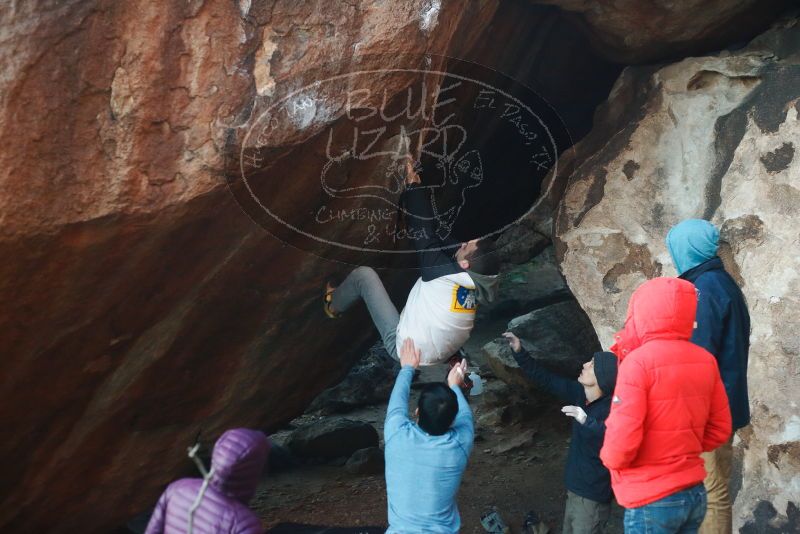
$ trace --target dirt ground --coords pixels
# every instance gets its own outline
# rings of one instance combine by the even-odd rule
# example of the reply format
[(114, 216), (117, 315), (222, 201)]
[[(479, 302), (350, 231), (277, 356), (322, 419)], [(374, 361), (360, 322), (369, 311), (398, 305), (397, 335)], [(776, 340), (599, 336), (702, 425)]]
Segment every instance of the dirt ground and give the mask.
[[(565, 498), (563, 472), (570, 435), (570, 421), (559, 412), (560, 405), (554, 402), (544, 407), (530, 419), (511, 425), (485, 422), (492, 407), (485, 405), (481, 395), (470, 399), (476, 422), (476, 442), (457, 497), (464, 533), (484, 533), (480, 520), (481, 514), (494, 504), (513, 533), (519, 531), (527, 511), (534, 509), (551, 528), (551, 532), (560, 532)], [(350, 474), (341, 465), (300, 466), (268, 477), (251, 504), (258, 512), (267, 528), (286, 522), (334, 526), (387, 526), (385, 483), (382, 475), (358, 476)], [(386, 403), (347, 413), (346, 417), (371, 423), (382, 433)], [(503, 327), (495, 324), (488, 334), (475, 336), (467, 348), (471, 355), (476, 355), (479, 346)], [(509, 444), (531, 429), (536, 433), (525, 445), (503, 453), (494, 450)], [(615, 505), (606, 533), (622, 532), (622, 510)], [(428, 368), (418, 380), (437, 380), (443, 377), (444, 369)], [(486, 366), (475, 356), (473, 365), (485, 370)], [(492, 379), (488, 377), (486, 386), (492, 387)], [(415, 394), (412, 390), (412, 407), (415, 403)], [(306, 423), (312, 416), (303, 416)]]

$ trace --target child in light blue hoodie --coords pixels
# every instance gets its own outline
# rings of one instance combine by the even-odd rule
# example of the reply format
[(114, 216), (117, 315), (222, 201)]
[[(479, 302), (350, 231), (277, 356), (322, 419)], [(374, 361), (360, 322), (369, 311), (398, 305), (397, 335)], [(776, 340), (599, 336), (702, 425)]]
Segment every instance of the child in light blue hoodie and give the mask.
[(447, 378), (448, 385), (431, 383), (422, 390), (416, 412), (417, 424), (408, 417), (409, 391), (415, 368), (419, 366), (421, 352), (415, 348), (413, 340), (407, 338), (401, 347), (400, 356), (401, 368), (389, 402), (384, 428), (386, 477), (389, 527), (386, 533), (457, 533), (460, 528), (460, 517), (456, 501), (456, 495), (472, 448), (474, 435), (473, 416), (461, 389), (466, 373), (466, 359), (454, 366)]

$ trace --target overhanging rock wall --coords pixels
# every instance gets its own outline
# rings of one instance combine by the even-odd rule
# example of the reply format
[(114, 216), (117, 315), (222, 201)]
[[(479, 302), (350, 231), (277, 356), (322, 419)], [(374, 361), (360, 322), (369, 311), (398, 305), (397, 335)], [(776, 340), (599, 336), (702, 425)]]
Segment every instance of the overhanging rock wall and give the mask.
[[(225, 178), (229, 143), (248, 127), (252, 109), (291, 90), (299, 74), (321, 64), (345, 66), (357, 56), (378, 56), (386, 69), (399, 54), (455, 54), (453, 39), (466, 46), (494, 11), (495, 3), (472, 8), (462, 1), (325, 2), (207, 1), (58, 1), (4, 2), (0, 8), (0, 148), (0, 302), (1, 405), (3, 475), (0, 484), (0, 530), (7, 532), (103, 532), (152, 505), (165, 484), (188, 466), (184, 450), (199, 434), (209, 444), (226, 428), (237, 425), (269, 428), (298, 414), (315, 395), (343, 375), (373, 333), (362, 315), (338, 322), (326, 321), (320, 308), (320, 292), (328, 275), (347, 266), (330, 263), (275, 239), (246, 217), (228, 190)], [(315, 127), (337, 120), (334, 114), (285, 130), (284, 158), (300, 162), (284, 180), (289, 187), (313, 185), (315, 170), (302, 167), (305, 136)], [(336, 231), (349, 232), (345, 222)]]

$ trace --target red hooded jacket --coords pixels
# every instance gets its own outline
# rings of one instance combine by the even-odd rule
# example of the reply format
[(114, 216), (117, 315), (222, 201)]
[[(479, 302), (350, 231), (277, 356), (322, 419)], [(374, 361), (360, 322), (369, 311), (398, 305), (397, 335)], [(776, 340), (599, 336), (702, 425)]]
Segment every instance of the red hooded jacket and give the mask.
[(731, 416), (728, 401), (715, 359), (708, 351), (688, 341), (692, 333), (697, 302), (696, 288), (689, 282), (675, 278), (656, 278), (641, 285), (631, 296), (624, 328), (615, 335), (615, 345), (610, 348), (620, 359), (619, 372), (600, 458), (611, 472), (612, 487), (619, 504), (627, 508), (642, 506), (702, 482), (706, 475), (700, 452), (713, 450), (728, 440), (732, 431)]

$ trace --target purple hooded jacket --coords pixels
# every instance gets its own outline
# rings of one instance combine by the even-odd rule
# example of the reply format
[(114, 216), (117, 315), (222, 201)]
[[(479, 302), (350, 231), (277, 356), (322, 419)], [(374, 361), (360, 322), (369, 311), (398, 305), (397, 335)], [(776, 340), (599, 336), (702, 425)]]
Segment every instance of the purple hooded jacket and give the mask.
[[(267, 458), (270, 446), (269, 440), (262, 432), (240, 428), (226, 431), (217, 441), (214, 447), (210, 480), (197, 507), (192, 516), (193, 525), (191, 534), (253, 534), (262, 532), (260, 520), (246, 505), (254, 494)], [(147, 526), (146, 534), (189, 534), (189, 517), (191, 508), (201, 491), (204, 479), (189, 478), (178, 480), (170, 484), (161, 496)]]

